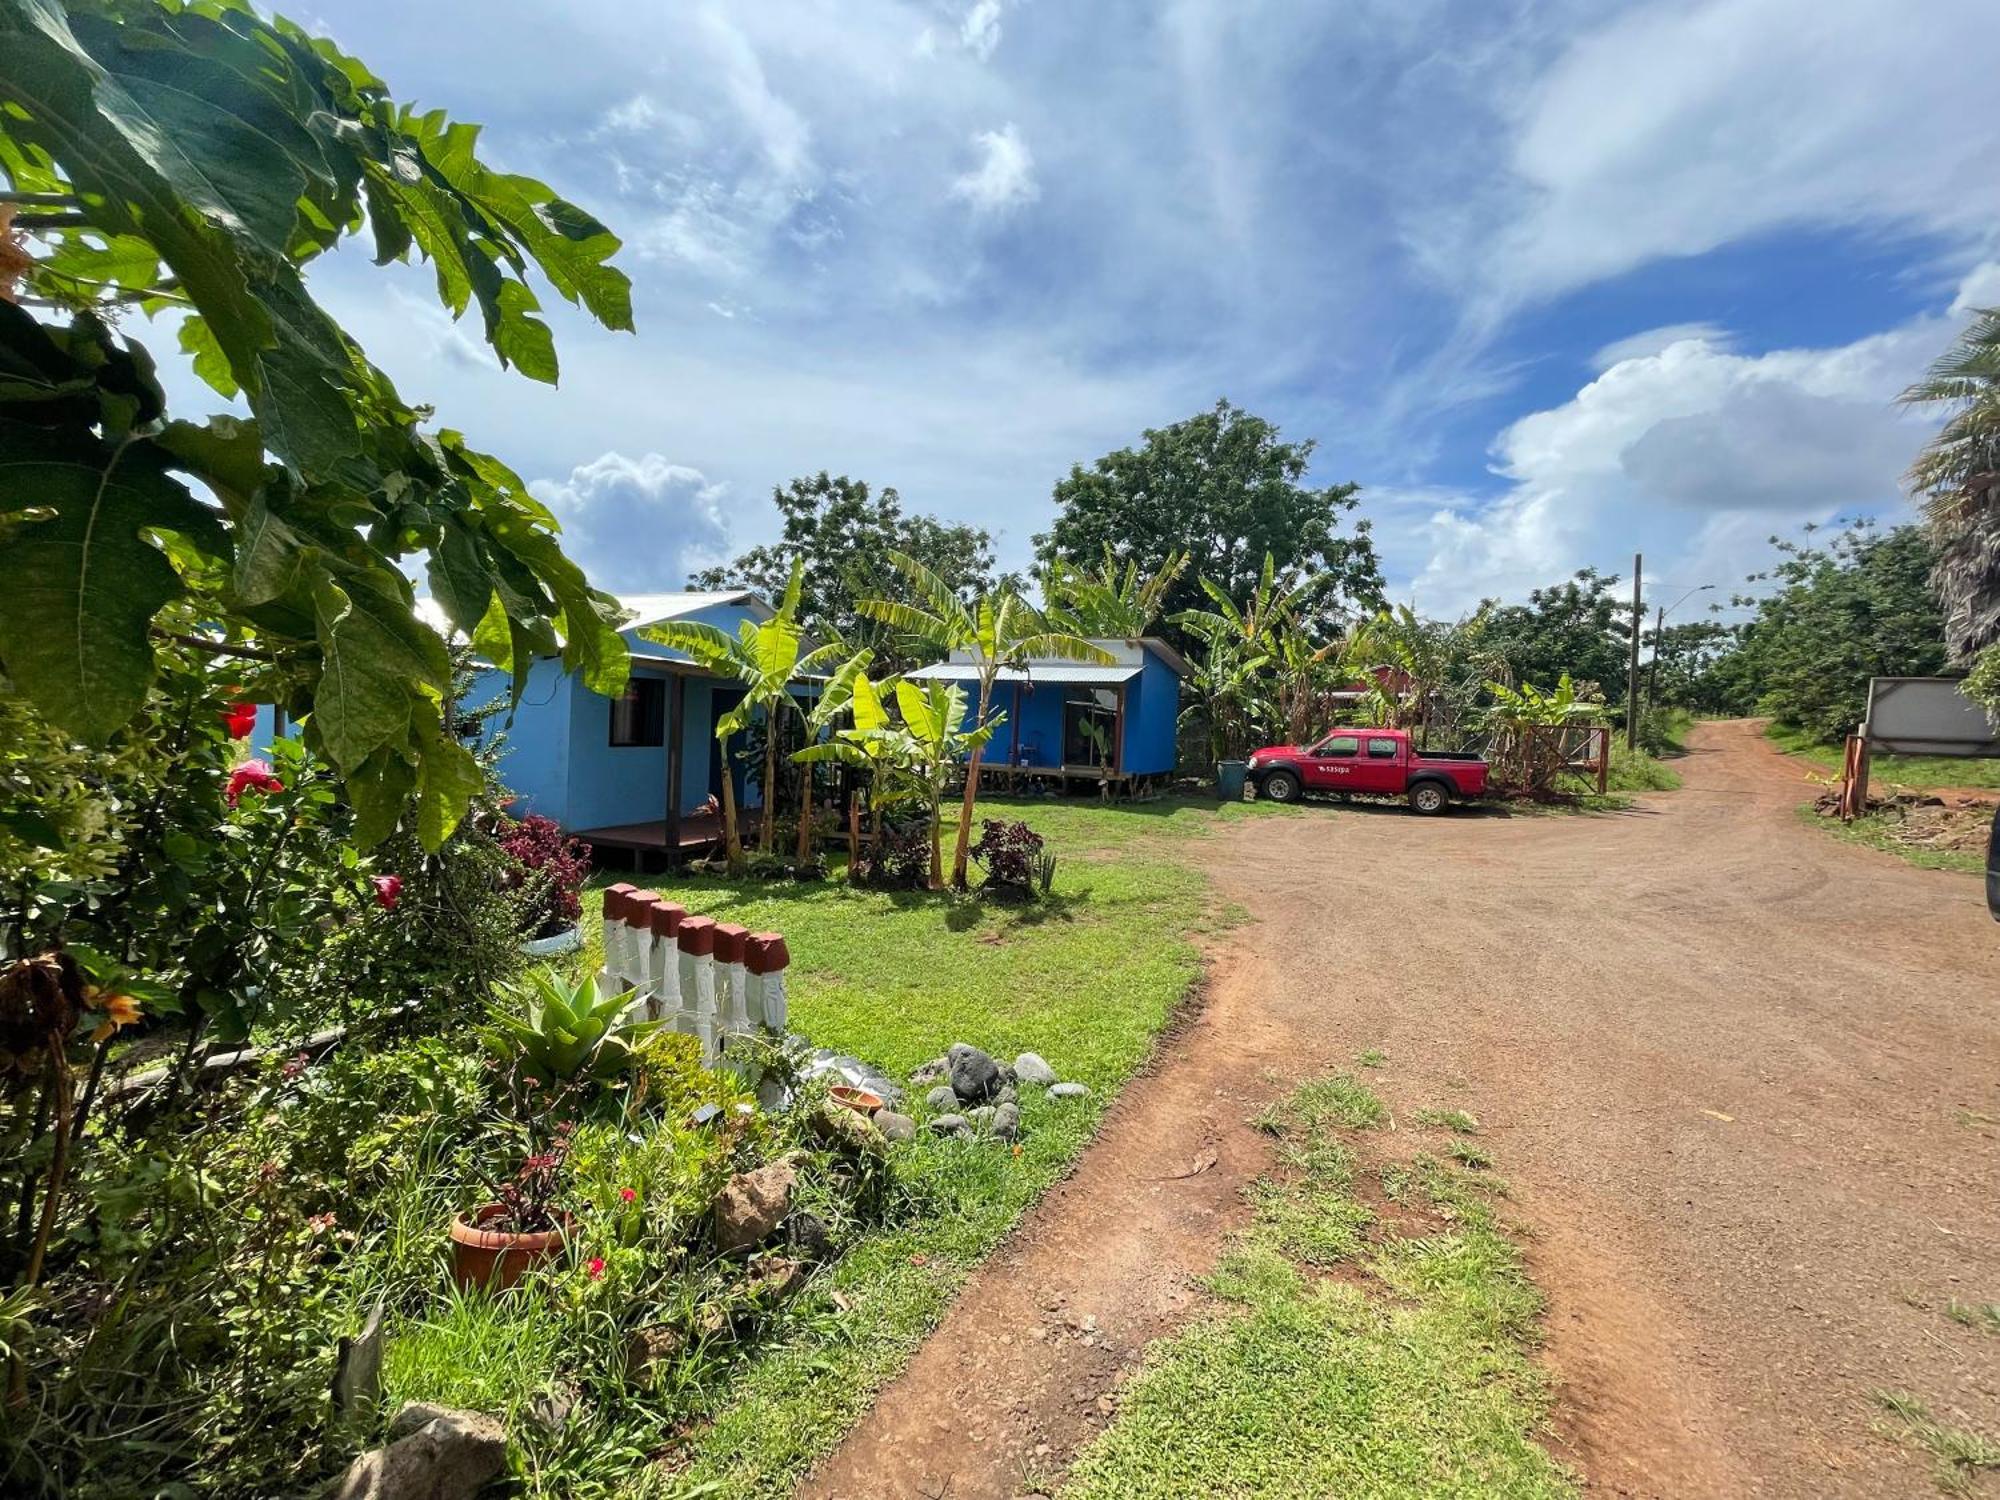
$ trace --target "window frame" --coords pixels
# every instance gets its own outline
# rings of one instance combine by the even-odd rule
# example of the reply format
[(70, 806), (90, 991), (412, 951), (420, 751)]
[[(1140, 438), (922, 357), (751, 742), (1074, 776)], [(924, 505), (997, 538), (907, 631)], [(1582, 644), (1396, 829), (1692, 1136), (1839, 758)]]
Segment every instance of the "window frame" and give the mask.
[[(666, 745), (668, 682), (665, 678), (635, 675), (629, 677), (625, 694), (607, 698), (607, 744), (609, 748), (662, 748)], [(634, 699), (633, 712), (638, 721), (637, 738), (620, 738), (620, 711), (622, 706)], [(655, 701), (650, 705), (646, 702), (649, 698)]]

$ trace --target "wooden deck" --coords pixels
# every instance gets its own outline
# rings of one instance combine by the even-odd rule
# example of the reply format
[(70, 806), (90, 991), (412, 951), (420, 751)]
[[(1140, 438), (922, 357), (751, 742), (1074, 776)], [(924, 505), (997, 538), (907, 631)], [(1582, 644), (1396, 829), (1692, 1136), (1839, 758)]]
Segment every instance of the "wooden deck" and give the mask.
[[(593, 850), (616, 850), (638, 855), (665, 852), (668, 846), (665, 819), (576, 830), (575, 836), (592, 846)], [(680, 824), (679, 850), (698, 851), (720, 844), (723, 834), (721, 818), (715, 814), (691, 813), (682, 817)]]

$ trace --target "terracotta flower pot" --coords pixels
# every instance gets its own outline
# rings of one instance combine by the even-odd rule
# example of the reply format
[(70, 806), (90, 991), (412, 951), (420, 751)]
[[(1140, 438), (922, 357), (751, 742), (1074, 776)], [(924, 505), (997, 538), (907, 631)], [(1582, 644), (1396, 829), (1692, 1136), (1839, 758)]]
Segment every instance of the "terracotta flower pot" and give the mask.
[(484, 1227), (505, 1213), (504, 1204), (488, 1203), (467, 1216), (455, 1216), (450, 1227), (453, 1279), (460, 1288), (502, 1290), (512, 1287), (528, 1269), (554, 1259), (564, 1247), (569, 1226), (567, 1219), (552, 1229), (533, 1233), (517, 1233)]
[(830, 1097), (836, 1102), (865, 1116), (869, 1116), (884, 1106), (884, 1101), (880, 1096), (870, 1091), (849, 1085), (835, 1085), (829, 1089)]

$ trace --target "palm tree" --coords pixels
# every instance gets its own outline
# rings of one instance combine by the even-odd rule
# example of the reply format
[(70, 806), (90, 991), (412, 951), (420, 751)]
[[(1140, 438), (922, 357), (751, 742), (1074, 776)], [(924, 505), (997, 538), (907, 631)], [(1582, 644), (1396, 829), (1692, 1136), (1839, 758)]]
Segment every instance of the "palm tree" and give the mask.
[(732, 780), (727, 763), (727, 740), (750, 725), (761, 711), (765, 725), (765, 765), (762, 780), (763, 809), (760, 840), (762, 849), (771, 850), (774, 839), (778, 735), (784, 711), (800, 709), (789, 688), (793, 680), (831, 658), (841, 648), (830, 643), (801, 654), (803, 635), (797, 619), (804, 567), (796, 561), (785, 593), (772, 619), (759, 623), (744, 619), (734, 637), (709, 624), (674, 620), (642, 629), (641, 635), (649, 641), (683, 653), (708, 670), (740, 681), (745, 691), (743, 699), (717, 721), (716, 734), (724, 764), (722, 779), (726, 845), (731, 870), (742, 866)]
[(1267, 551), (1258, 583), (1246, 604), (1240, 605), (1223, 589), (1204, 576), (1198, 582), (1215, 607), (1179, 611), (1172, 620), (1204, 644), (1201, 659), (1194, 663), (1193, 686), (1197, 700), (1207, 712), (1212, 758), (1219, 762), (1243, 747), (1249, 733), (1269, 716), (1261, 670), (1275, 659), (1284, 658), (1295, 671), (1311, 672), (1325, 659), (1325, 651), (1297, 639), (1289, 648), (1282, 638), (1302, 606), (1322, 585), (1325, 576), (1298, 578), (1291, 570), (1278, 574), (1273, 555)]
[[(992, 688), (1002, 667), (1023, 667), (1031, 657), (1056, 658), (1105, 665), (1113, 665), (1115, 658), (1089, 641), (1054, 628), (1010, 586), (982, 595), (975, 606), (967, 606), (936, 574), (912, 556), (891, 551), (891, 562), (911, 581), (922, 601), (922, 607), (881, 599), (863, 600), (857, 608), (863, 613), (947, 656), (956, 651), (968, 652), (978, 685), (974, 728), (988, 736), (997, 723), (988, 725)], [(965, 885), (972, 822), (985, 736), (970, 748), (953, 865), (952, 883), (961, 890)]]
[(1907, 405), (1946, 406), (1951, 414), (1909, 471), (1908, 481), (1921, 496), (1937, 554), (1932, 579), (1945, 610), (1947, 646), (1960, 658), (2000, 641), (2000, 308), (1980, 309), (1949, 350), (1900, 399)]

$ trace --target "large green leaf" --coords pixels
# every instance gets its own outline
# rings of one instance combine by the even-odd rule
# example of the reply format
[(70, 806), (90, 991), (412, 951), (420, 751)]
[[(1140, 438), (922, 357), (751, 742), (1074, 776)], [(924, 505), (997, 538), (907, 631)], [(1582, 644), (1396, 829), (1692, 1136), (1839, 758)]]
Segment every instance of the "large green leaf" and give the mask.
[(149, 528), (179, 532), (212, 552), (226, 553), (228, 544), (218, 517), (164, 470), (160, 450), (140, 440), (114, 448), (68, 429), (42, 429), (0, 420), (0, 516), (11, 516), (0, 551), (0, 663), (50, 720), (88, 741), (102, 741), (142, 705), (154, 671), (149, 629), (154, 614), (181, 591), (181, 583), (161, 550), (146, 539)]
[(378, 748), (405, 735), (411, 722), (413, 696), (440, 699), (449, 685), (450, 663), (443, 641), (411, 613), (407, 603), (382, 582), (351, 578), (344, 587), (327, 578), (315, 590), (316, 626), (322, 654), (322, 676), (312, 715), (322, 744), (343, 773), (357, 768)]

